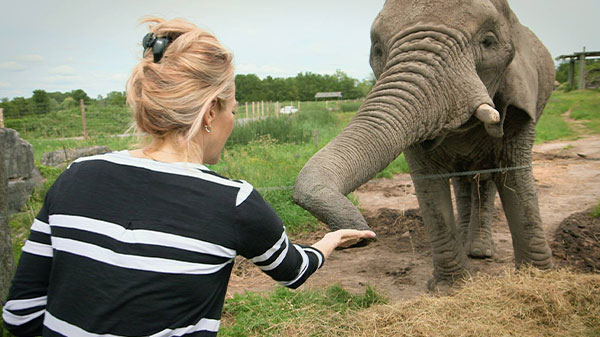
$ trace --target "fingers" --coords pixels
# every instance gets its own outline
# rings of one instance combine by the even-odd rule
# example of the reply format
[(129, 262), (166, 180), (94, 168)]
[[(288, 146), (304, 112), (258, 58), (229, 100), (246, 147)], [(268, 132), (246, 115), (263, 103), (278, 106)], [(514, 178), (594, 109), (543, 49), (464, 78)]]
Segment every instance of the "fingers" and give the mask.
[(360, 231), (358, 230), (345, 229), (334, 232), (339, 236), (339, 242), (338, 247), (346, 247), (351, 246), (357, 243), (363, 239), (368, 239), (373, 238), (377, 235), (373, 231), (367, 230)]

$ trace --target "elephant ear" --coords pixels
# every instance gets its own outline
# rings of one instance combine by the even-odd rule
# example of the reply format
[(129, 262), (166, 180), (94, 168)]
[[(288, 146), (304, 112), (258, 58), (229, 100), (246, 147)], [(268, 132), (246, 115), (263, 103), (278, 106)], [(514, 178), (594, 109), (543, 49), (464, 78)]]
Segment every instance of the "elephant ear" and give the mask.
[[(534, 122), (537, 122), (539, 115), (537, 109), (540, 92), (538, 65), (535, 63), (540, 61), (536, 55), (532, 45), (518, 41), (515, 45), (515, 56), (506, 71), (500, 90), (505, 100), (505, 105), (504, 109), (511, 105), (527, 113)], [(517, 34), (516, 39), (523, 38), (522, 34)], [(518, 28), (525, 29), (523, 26)]]

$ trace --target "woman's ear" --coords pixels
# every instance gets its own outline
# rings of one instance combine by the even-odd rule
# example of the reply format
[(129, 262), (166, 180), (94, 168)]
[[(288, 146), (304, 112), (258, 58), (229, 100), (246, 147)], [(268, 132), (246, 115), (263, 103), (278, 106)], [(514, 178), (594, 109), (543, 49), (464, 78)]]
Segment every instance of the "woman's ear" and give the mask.
[(208, 109), (207, 110), (204, 114), (203, 119), (204, 125), (210, 127), (216, 115), (217, 104), (217, 100), (216, 98), (211, 101), (211, 102)]

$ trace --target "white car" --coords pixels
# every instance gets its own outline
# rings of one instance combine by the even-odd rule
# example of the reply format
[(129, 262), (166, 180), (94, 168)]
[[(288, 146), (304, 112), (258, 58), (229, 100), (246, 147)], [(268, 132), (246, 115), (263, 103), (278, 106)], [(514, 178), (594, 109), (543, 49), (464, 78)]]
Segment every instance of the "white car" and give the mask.
[(289, 114), (298, 112), (298, 109), (293, 106), (285, 106), (281, 108), (280, 111), (281, 114)]

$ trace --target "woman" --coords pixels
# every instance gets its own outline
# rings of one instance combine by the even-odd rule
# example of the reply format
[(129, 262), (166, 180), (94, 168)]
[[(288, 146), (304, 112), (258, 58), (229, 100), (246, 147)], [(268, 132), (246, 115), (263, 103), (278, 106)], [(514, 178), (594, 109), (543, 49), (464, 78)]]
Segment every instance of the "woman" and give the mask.
[(144, 39), (145, 56), (134, 69), (127, 85), (128, 102), (134, 111), (137, 128), (153, 138), (150, 144), (137, 150), (115, 152), (76, 160), (57, 180), (47, 194), (44, 205), (33, 224), (29, 239), (26, 243), (3, 313), (5, 326), (16, 335), (73, 336), (215, 336), (218, 331), (223, 303), (235, 255), (241, 255), (251, 260), (266, 273), (285, 286), (296, 288), (318, 269), (336, 247), (374, 236), (374, 232), (346, 230), (329, 233), (311, 247), (291, 244), (287, 237), (280, 219), (250, 184), (220, 176), (202, 164), (217, 164), (222, 149), (233, 128), (233, 114), (236, 105), (232, 56), (212, 35), (183, 20), (166, 21), (154, 18), (144, 21), (154, 23)]

